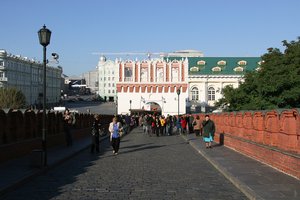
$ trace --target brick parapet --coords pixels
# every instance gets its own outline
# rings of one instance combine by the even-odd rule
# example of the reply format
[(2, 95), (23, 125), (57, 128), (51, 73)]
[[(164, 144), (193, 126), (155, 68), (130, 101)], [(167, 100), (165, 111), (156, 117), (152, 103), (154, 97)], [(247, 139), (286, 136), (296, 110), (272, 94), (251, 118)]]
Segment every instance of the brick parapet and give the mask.
[[(289, 110), (256, 111), (220, 113), (211, 114), (211, 119), (215, 121), (216, 127), (216, 134), (215, 141), (219, 142), (220, 138), (224, 138), (224, 145), (234, 149), (239, 152), (272, 166), (295, 177), (300, 178), (300, 118), (299, 112), (296, 108)], [(204, 114), (200, 114), (201, 119), (204, 119)]]
[[(0, 109), (0, 162), (1, 162), (28, 154), (34, 149), (41, 149), (42, 123), (42, 112), (38, 111), (27, 111), (23, 112), (19, 110), (9, 110), (7, 113)], [(62, 113), (49, 112), (46, 116), (47, 142), (47, 146), (50, 147), (65, 144), (65, 136), (63, 130), (63, 117)], [(83, 137), (89, 136), (92, 123), (94, 119), (92, 114), (75, 113), (76, 122), (72, 129), (73, 140), (78, 140)], [(106, 130), (108, 127), (108, 123), (112, 121), (113, 115), (100, 115), (101, 123)]]

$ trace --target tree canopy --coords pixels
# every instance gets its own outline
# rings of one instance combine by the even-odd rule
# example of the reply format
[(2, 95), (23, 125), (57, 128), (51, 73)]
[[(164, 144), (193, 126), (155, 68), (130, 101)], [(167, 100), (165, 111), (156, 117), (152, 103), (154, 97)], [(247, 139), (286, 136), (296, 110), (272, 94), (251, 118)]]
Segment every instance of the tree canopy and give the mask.
[(267, 53), (262, 56), (262, 63), (260, 69), (257, 71), (246, 72), (243, 83), (242, 81), (237, 89), (231, 86), (227, 86), (222, 90), (223, 96), (216, 104), (216, 106), (224, 105), (228, 105), (227, 109), (228, 111), (247, 110), (261, 110), (283, 108), (291, 108), (300, 107), (300, 36), (297, 41), (286, 42), (286, 40), (282, 41), (285, 50), (282, 52), (276, 48), (269, 48)]
[(23, 108), (26, 104), (26, 99), (23, 93), (15, 88), (0, 88), (0, 108), (7, 108), (18, 109)]

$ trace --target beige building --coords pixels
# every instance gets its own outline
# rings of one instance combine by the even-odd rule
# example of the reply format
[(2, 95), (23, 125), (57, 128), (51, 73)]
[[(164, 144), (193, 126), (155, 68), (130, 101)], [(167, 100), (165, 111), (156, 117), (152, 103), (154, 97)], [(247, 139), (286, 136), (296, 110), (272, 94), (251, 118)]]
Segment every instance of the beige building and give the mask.
[[(0, 87), (13, 87), (19, 89), (25, 96), (27, 105), (37, 105), (42, 103), (43, 91), (43, 66), (40, 62), (17, 55), (13, 55), (8, 53), (4, 50), (0, 50)], [(54, 104), (60, 101), (61, 95), (62, 67), (57, 67), (47, 66), (46, 80), (47, 90), (46, 98), (47, 104)]]

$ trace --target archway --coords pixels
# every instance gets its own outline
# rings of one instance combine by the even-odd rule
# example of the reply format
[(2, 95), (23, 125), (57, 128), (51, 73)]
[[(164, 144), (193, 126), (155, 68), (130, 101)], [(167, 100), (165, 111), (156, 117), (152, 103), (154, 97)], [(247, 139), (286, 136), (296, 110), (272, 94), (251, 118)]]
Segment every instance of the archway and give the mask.
[(158, 103), (154, 102), (148, 102), (143, 106), (143, 110), (150, 112), (155, 113), (161, 114), (162, 113), (162, 109), (160, 105)]

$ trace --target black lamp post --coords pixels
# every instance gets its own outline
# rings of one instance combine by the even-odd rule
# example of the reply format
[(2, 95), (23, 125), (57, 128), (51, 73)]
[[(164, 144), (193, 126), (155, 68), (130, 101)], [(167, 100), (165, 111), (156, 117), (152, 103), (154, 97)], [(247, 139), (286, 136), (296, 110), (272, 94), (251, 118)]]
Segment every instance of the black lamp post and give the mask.
[(130, 113), (131, 111), (131, 106), (132, 100), (129, 101), (130, 105)]
[(118, 97), (116, 95), (115, 104), (115, 116), (119, 115), (118, 114)]
[(42, 147), (44, 155), (43, 156), (43, 166), (47, 166), (47, 155), (46, 136), (46, 61), (46, 47), (50, 42), (51, 32), (44, 24), (43, 28), (38, 31), (38, 35), (40, 44), (43, 46), (43, 114), (42, 133)]
[(179, 101), (180, 91), (181, 93), (180, 89), (177, 89), (178, 101), (178, 119), (179, 117), (179, 107), (180, 109), (179, 105)]

